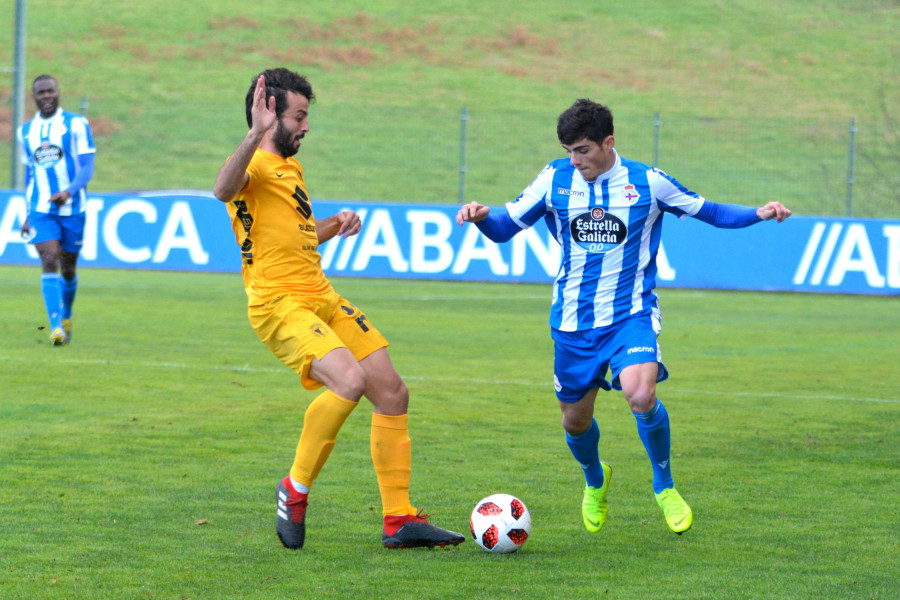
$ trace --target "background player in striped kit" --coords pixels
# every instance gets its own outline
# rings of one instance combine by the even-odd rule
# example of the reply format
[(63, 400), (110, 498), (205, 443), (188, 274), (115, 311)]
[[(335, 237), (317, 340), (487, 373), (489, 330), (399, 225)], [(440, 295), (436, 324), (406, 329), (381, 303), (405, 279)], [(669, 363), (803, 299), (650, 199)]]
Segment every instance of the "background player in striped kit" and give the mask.
[(582, 502), (582, 517), (587, 530), (596, 534), (607, 518), (607, 495), (612, 469), (598, 458), (599, 427), (593, 415), (597, 389), (621, 389), (636, 420), (638, 432), (652, 464), (654, 493), (670, 528), (679, 535), (690, 528), (694, 519), (690, 508), (675, 488), (671, 472), (669, 419), (665, 406), (656, 398), (656, 384), (669, 377), (656, 339), (660, 331), (660, 312), (655, 292), (656, 256), (660, 242), (663, 213), (693, 217), (721, 228), (741, 228), (770, 218), (781, 222), (792, 213), (779, 202), (770, 202), (759, 208), (714, 203), (687, 189), (659, 169), (620, 157), (615, 150), (613, 115), (606, 106), (581, 98), (558, 117), (557, 136), (569, 158), (552, 161), (517, 199), (496, 210), (475, 202), (464, 205), (457, 214), (457, 223), (472, 222), (492, 241), (504, 242), (543, 219), (562, 248), (562, 262), (554, 287), (550, 324), (555, 349), (554, 382), (568, 446), (585, 473), (586, 485)]
[(42, 293), (50, 324), (50, 341), (55, 347), (69, 343), (72, 331), (72, 308), (78, 285), (76, 263), (82, 244), (85, 218), (86, 186), (93, 176), (95, 149), (90, 124), (83, 116), (63, 110), (59, 103), (60, 96), (57, 81), (51, 75), (40, 75), (33, 82), (32, 94), (39, 112), (18, 130), (17, 137), (25, 170), (25, 182), (28, 216), (22, 228), (23, 236), (33, 236), (29, 241), (36, 246), (42, 265)]

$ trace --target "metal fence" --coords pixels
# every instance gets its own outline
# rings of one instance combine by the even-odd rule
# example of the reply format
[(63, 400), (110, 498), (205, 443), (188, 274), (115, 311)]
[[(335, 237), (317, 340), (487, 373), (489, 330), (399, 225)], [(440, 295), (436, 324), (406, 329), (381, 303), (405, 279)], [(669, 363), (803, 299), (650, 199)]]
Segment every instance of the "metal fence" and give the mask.
[[(900, 136), (889, 119), (879, 123), (859, 122), (855, 119), (765, 119), (757, 120), (676, 116), (671, 118), (657, 112), (643, 118), (616, 119), (616, 145), (620, 154), (659, 167), (705, 197), (721, 202), (758, 205), (770, 200), (779, 200), (810, 215), (886, 218), (900, 218)], [(476, 129), (477, 116), (464, 108), (460, 115), (462, 147), (460, 157), (466, 157), (467, 133)], [(476, 165), (460, 163), (460, 198), (464, 198), (464, 176), (475, 176)], [(473, 142), (483, 144), (488, 140), (473, 136)]]
[[(847, 117), (795, 119), (779, 117), (741, 118), (700, 117), (672, 113), (630, 113), (624, 108), (616, 111), (616, 147), (622, 156), (658, 166), (693, 190), (714, 201), (757, 206), (771, 199), (782, 201), (800, 215), (900, 218), (900, 133), (890, 117), (877, 121)], [(564, 156), (554, 133), (558, 107), (529, 111), (464, 107), (440, 109), (418, 106), (373, 106), (350, 100), (329, 99), (315, 104), (311, 135), (300, 154), (315, 198), (453, 204), (470, 200), (496, 205), (516, 197), (548, 161)], [(227, 99), (203, 105), (125, 107), (120, 100), (81, 97), (70, 104), (96, 122), (127, 121), (127, 127), (106, 127), (109, 132), (96, 140), (105, 160), (98, 164), (93, 190), (126, 191), (133, 189), (208, 188), (223, 160), (241, 138), (246, 127), (240, 104)], [(14, 160), (9, 147), (0, 149), (0, 161)], [(124, 157), (140, 156), (139, 171)]]

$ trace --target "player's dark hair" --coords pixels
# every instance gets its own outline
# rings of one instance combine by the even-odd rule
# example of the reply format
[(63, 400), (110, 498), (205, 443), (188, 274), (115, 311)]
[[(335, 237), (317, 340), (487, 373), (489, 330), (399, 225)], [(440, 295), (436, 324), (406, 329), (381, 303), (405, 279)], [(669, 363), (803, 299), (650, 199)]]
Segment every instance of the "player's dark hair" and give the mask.
[(253, 78), (245, 99), (245, 110), (248, 127), (252, 127), (252, 117), (251, 112), (255, 87), (258, 77), (264, 76), (266, 86), (266, 102), (268, 98), (274, 96), (276, 100), (276, 116), (280, 119), (287, 106), (287, 92), (295, 92), (307, 98), (312, 103), (315, 98), (311, 85), (305, 77), (285, 68), (275, 68), (266, 70)]
[(588, 99), (583, 98), (577, 100), (573, 105), (559, 115), (557, 127), (557, 135), (561, 144), (568, 145), (584, 138), (600, 144), (609, 136), (614, 134), (613, 115), (610, 109), (602, 104), (596, 103)]
[(42, 81), (49, 80), (53, 80), (56, 84), (56, 79), (52, 76), (48, 74), (41, 74), (34, 79), (32, 83), (32, 90), (36, 84)]

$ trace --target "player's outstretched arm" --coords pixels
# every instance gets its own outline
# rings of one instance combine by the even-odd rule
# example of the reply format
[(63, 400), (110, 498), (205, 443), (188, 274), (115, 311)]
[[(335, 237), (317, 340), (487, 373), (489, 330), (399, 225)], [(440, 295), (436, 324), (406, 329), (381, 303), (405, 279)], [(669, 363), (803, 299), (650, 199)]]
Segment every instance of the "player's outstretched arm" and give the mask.
[(224, 202), (230, 201), (243, 187), (249, 178), (246, 170), (255, 152), (266, 133), (274, 126), (277, 121), (274, 95), (266, 99), (265, 80), (263, 76), (259, 76), (256, 83), (251, 111), (251, 127), (244, 139), (223, 166), (217, 175), (213, 190), (215, 197)]
[(463, 206), (459, 211), (456, 220), (460, 226), (467, 222), (472, 222), (489, 239), (497, 243), (504, 243), (521, 231), (520, 227), (513, 221), (507, 209), (503, 207), (494, 212), (488, 207), (476, 202), (472, 202)]
[(757, 209), (757, 216), (762, 220), (769, 220), (774, 219), (780, 223), (792, 215), (792, 212), (782, 204), (776, 201), (772, 201)]

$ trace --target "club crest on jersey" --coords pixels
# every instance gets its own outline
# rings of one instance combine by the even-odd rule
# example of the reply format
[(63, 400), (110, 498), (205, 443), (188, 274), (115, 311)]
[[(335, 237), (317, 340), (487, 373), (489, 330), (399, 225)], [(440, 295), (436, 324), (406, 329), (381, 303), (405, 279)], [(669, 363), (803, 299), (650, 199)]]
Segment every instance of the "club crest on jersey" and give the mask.
[(61, 160), (63, 156), (63, 152), (60, 147), (45, 141), (41, 146), (34, 151), (34, 161), (37, 166), (46, 167), (52, 166)]
[(569, 228), (573, 241), (581, 247), (592, 253), (605, 253), (624, 243), (627, 238), (627, 227), (623, 221), (608, 211), (600, 207), (594, 207), (588, 211), (576, 216), (571, 220)]
[(622, 188), (621, 195), (620, 204), (626, 206), (630, 206), (635, 204), (640, 199), (640, 195), (633, 184), (627, 184)]

